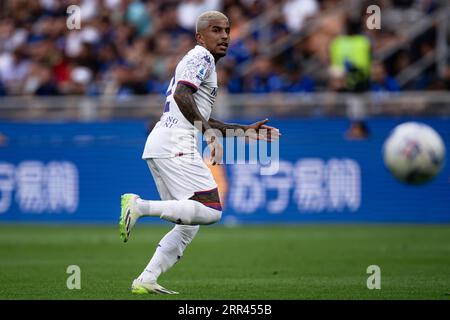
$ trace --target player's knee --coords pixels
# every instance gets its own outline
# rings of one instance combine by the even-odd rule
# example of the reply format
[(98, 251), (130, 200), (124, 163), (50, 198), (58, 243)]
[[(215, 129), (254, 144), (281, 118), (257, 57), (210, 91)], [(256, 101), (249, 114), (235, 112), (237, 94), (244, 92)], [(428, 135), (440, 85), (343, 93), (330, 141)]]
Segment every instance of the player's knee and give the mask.
[(196, 203), (197, 210), (201, 210), (203, 213), (204, 218), (205, 216), (205, 222), (202, 224), (212, 224), (217, 222), (221, 219), (222, 213), (222, 212), (221, 208), (218, 208), (212, 207), (206, 204), (197, 201), (193, 201)]
[(216, 223), (216, 222), (220, 221), (220, 220), (222, 216), (222, 211), (220, 210), (215, 210), (217, 209), (208, 208), (210, 209), (210, 213), (212, 216), (212, 223)]
[(220, 221), (222, 216), (222, 212), (221, 210), (219, 211), (220, 210), (215, 210), (216, 212), (216, 222)]
[(219, 195), (217, 187), (216, 188), (206, 192), (197, 192), (189, 199), (194, 201), (199, 204), (198, 206), (201, 211), (203, 207), (203, 210), (207, 212), (210, 220), (208, 224), (214, 223), (220, 220), (222, 215), (222, 209)]

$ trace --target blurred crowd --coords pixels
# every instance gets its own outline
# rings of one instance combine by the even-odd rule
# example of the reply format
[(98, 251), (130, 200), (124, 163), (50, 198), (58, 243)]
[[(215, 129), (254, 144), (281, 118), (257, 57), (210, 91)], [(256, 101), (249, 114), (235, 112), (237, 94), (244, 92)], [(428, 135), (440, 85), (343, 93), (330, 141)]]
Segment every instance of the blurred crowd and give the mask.
[[(228, 55), (218, 65), (220, 86), (232, 93), (258, 93), (279, 92), (304, 93), (327, 90), (339, 92), (360, 91), (384, 91), (450, 89), (450, 69), (440, 75), (433, 64), (412, 81), (400, 85), (394, 77), (436, 48), (436, 30), (434, 26), (382, 61), (374, 59), (377, 53), (390, 48), (403, 41), (405, 28), (400, 28), (399, 23), (433, 14), (439, 10), (444, 2), (436, 0), (382, 0), (370, 2), (337, 0), (191, 0), (185, 1), (149, 0), (0, 0), (0, 95), (65, 95), (72, 94), (125, 96), (135, 94), (164, 94), (180, 58), (194, 46), (195, 19), (202, 11), (219, 9), (229, 17), (231, 24), (231, 44)], [(368, 30), (366, 8), (370, 3), (379, 5), (383, 14), (382, 29)], [(81, 29), (70, 30), (67, 24), (67, 7), (75, 4), (81, 8)], [(356, 6), (356, 10), (347, 10), (349, 5)]]

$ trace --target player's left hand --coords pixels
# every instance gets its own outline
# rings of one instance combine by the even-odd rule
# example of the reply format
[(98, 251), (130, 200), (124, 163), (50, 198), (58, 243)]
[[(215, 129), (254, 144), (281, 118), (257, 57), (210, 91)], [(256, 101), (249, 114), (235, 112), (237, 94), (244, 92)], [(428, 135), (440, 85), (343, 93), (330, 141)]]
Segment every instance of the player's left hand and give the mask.
[(247, 126), (247, 130), (245, 132), (245, 136), (251, 139), (258, 140), (264, 140), (270, 142), (271, 142), (278, 139), (281, 135), (281, 134), (277, 128), (266, 125), (265, 124), (269, 121), (266, 117), (266, 119), (256, 122)]

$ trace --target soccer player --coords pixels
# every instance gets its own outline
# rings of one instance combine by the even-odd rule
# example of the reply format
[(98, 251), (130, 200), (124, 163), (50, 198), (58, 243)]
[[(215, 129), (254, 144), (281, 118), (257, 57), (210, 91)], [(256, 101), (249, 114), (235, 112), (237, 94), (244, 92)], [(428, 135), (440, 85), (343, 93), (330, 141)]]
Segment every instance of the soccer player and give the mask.
[(220, 220), (222, 211), (217, 185), (211, 173), (197, 150), (194, 127), (201, 130), (210, 149), (212, 165), (220, 164), (223, 154), (223, 150), (219, 140), (219, 134), (239, 136), (270, 141), (278, 138), (280, 134), (278, 129), (265, 125), (268, 120), (262, 120), (250, 125), (226, 124), (210, 117), (211, 112), (217, 92), (217, 79), (215, 63), (226, 54), (230, 39), (230, 26), (227, 16), (217, 11), (208, 11), (197, 17), (195, 38), (198, 44), (185, 55), (176, 68), (175, 74), (168, 87), (163, 115), (148, 136), (142, 158), (146, 160), (157, 187), (161, 201), (142, 200), (138, 195), (129, 193), (121, 196), (120, 236), (124, 242), (128, 241), (132, 229), (138, 219), (143, 216), (152, 216), (167, 220), (176, 224), (160, 241), (152, 258), (141, 274), (133, 281), (131, 291), (137, 293), (177, 294), (175, 292), (164, 288), (157, 283), (158, 277), (174, 265), (183, 255), (184, 250), (197, 234), (200, 225), (212, 224)]

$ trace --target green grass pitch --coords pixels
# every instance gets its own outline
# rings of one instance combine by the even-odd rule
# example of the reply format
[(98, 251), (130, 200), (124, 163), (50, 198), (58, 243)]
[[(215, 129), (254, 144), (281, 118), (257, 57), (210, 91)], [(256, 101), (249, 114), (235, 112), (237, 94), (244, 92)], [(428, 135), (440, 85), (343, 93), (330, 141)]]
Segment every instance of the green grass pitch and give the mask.
[[(120, 241), (118, 228), (114, 226), (62, 225), (25, 225), (1, 224), (0, 229), (0, 299), (284, 299), (450, 299), (450, 225), (350, 225), (244, 226), (234, 227), (212, 226), (202, 227), (180, 262), (159, 279), (160, 284), (170, 289), (181, 292), (176, 296), (145, 295), (141, 296), (132, 295), (129, 290), (132, 281), (146, 265), (160, 239), (170, 228), (170, 224), (155, 226), (140, 223), (133, 231), (130, 241), (125, 244)], [(66, 270), (69, 265), (78, 265), (81, 269), (81, 290), (68, 290), (66, 286), (67, 276)], [(365, 272), (369, 265), (378, 265), (381, 269), (381, 290), (368, 290), (365, 284), (369, 275)]]

